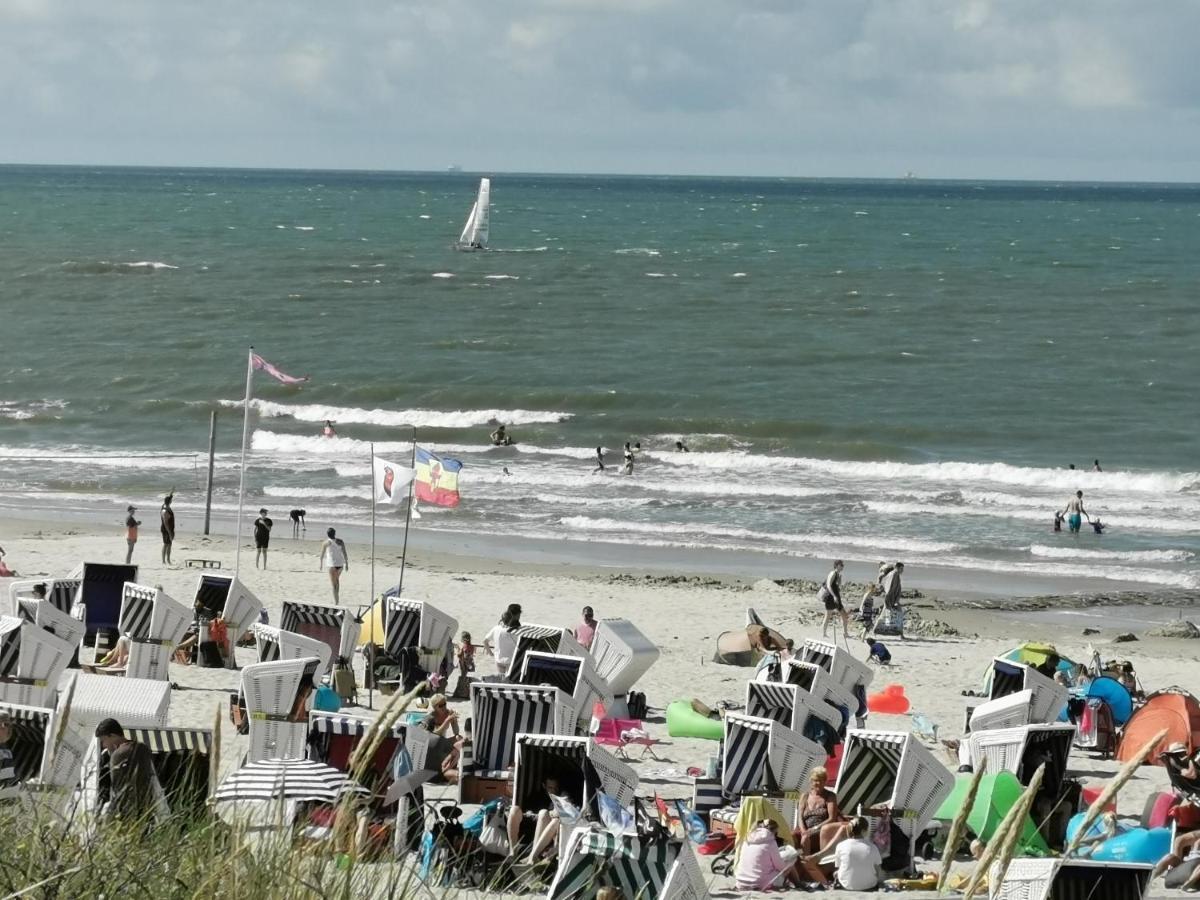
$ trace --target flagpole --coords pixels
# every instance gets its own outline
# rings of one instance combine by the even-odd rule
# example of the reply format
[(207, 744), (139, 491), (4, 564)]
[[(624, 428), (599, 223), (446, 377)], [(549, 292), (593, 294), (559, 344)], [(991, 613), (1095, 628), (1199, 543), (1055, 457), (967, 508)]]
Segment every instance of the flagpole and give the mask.
[(244, 417), (241, 453), (235, 544), (235, 563), (234, 570), (235, 578), (240, 570), (240, 561), (241, 541), (246, 465), (246, 459), (249, 431), (249, 419), (252, 385), (253, 363), (253, 344), (248, 349), (246, 380), (244, 399)]
[(369, 602), (373, 605), (375, 598), (375, 563), (376, 531), (376, 479), (374, 441), (370, 444), (371, 464), (371, 542), (370, 589)]
[(407, 547), (416, 478), (415, 471), (415, 462), (417, 443), (417, 428), (413, 426), (412, 440), (413, 444), (410, 465), (413, 471), (413, 476), (409, 482), (409, 496), (406, 513), (405, 529), (402, 550), (401, 568), (397, 590), (397, 597), (401, 597), (405, 570)]

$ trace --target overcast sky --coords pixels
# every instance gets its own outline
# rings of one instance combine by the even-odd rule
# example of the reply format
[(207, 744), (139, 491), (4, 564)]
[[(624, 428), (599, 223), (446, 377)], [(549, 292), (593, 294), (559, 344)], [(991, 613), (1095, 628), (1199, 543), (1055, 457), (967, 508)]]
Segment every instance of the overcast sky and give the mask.
[(1200, 0), (691, 0), (428, 0), (273, 0), (0, 0), (0, 162), (402, 169), (441, 169), (456, 162), (468, 170), (832, 176), (1029, 178), (1200, 181)]

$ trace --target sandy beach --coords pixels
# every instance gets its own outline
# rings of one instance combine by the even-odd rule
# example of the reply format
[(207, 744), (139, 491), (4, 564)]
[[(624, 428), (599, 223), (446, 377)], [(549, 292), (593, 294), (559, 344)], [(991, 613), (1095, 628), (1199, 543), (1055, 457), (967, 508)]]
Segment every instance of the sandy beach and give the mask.
[[(668, 738), (661, 713), (670, 700), (695, 697), (713, 706), (722, 699), (742, 703), (749, 670), (714, 664), (711, 660), (718, 634), (743, 627), (746, 607), (753, 607), (766, 622), (797, 641), (820, 635), (820, 616), (812, 588), (803, 583), (673, 573), (495, 562), (418, 550), (411, 554), (404, 594), (428, 600), (453, 615), (479, 641), (508, 603), (520, 602), (526, 623), (577, 624), (581, 607), (591, 605), (599, 616), (629, 617), (661, 648), (662, 656), (640, 684), (651, 708), (647, 721), (663, 762), (637, 761), (642, 793), (655, 791), (666, 797), (690, 797), (689, 766), (702, 766), (717, 746), (712, 742)], [(1066, 657), (1087, 660), (1091, 641), (1105, 658), (1131, 659), (1147, 691), (1174, 685), (1200, 691), (1195, 674), (1200, 642), (1147, 636), (1143, 629), (1120, 628), (1120, 622), (1085, 637), (1077, 620), (1046, 618), (1047, 605), (1060, 612), (1086, 608), (1095, 598), (1071, 597), (1056, 605), (1041, 601), (1009, 602), (1007, 612), (991, 609), (1000, 602), (986, 592), (949, 599), (926, 596), (920, 570), (906, 572), (905, 588), (922, 593), (908, 603), (939, 635), (886, 640), (895, 658), (892, 667), (878, 671), (872, 688), (902, 684), (913, 708), (939, 725), (941, 738), (960, 736), (965, 690), (978, 688), (989, 659), (1026, 639), (1052, 640)], [(81, 561), (121, 561), (125, 544), (120, 529), (10, 519), (0, 523), (0, 543), (22, 578), (63, 575)], [(310, 528), (307, 539), (274, 538), (267, 571), (254, 569), (254, 549), (243, 549), (240, 579), (264, 601), (275, 623), (284, 598), (331, 603), (328, 577), (319, 569), (317, 531)], [(183, 531), (176, 540), (173, 567), (160, 566), (157, 534), (146, 534), (134, 554), (142, 582), (159, 586), (185, 603), (193, 593), (199, 571), (183, 566), (188, 558), (220, 559), (226, 571), (233, 566), (232, 540), (222, 537), (202, 538)], [(236, 672), (173, 666), (172, 725), (208, 726), (236, 683)], [(1120, 793), (1120, 816), (1137, 818), (1148, 794), (1168, 787), (1163, 769), (1145, 766)], [(350, 543), (351, 567), (342, 580), (342, 601), (353, 608), (369, 602), (370, 566), (363, 547)], [(1099, 784), (1119, 766), (1075, 750), (1070, 769), (1087, 784)], [(398, 552), (390, 546), (378, 555), (376, 589), (396, 580)], [(229, 771), (243, 752), (242, 739), (225, 728), (222, 739), (223, 769)], [(872, 715), (867, 727), (908, 731), (910, 716)], [(719, 877), (711, 884), (715, 895), (730, 895), (733, 882)], [(1112, 644), (1117, 630), (1138, 632), (1137, 642)], [(1187, 618), (1186, 610), (1157, 606), (1159, 616)], [(238, 650), (241, 665), (252, 661), (251, 650)], [(1174, 896), (1155, 885), (1150, 896)], [(851, 643), (856, 656), (866, 656), (862, 646)], [(1192, 602), (1179, 594), (1175, 605)], [(950, 763), (940, 746), (936, 754)]]

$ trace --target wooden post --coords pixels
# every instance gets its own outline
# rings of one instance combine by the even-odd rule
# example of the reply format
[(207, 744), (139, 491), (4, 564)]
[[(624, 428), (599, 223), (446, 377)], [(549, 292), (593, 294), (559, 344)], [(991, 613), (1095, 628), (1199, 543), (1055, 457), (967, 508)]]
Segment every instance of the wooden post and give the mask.
[(206, 536), (210, 534), (210, 526), (214, 471), (217, 411), (213, 409), (210, 414), (210, 425), (209, 448), (204, 524), (203, 532)]

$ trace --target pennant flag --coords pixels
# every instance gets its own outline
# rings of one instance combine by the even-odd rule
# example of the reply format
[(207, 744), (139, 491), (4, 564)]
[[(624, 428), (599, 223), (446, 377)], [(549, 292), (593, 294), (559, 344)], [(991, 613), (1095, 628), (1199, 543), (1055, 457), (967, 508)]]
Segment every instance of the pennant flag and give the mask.
[(401, 466), (377, 457), (373, 459), (374, 469), (374, 495), (377, 503), (401, 504), (406, 498), (408, 493), (407, 488), (414, 477), (414, 469), (405, 466)]
[(688, 838), (694, 843), (701, 844), (705, 841), (708, 831), (702, 818), (692, 810), (681, 800), (676, 800), (675, 803), (680, 821)]
[(417, 446), (415, 464), (415, 493), (416, 499), (444, 507), (456, 507), (460, 501), (458, 486), (458, 476), (463, 464), (456, 459), (442, 458)]
[(263, 371), (283, 384), (290, 385), (306, 382), (309, 380), (309, 376), (299, 377), (292, 376), (285, 373), (256, 353), (251, 353), (251, 365), (254, 370)]

